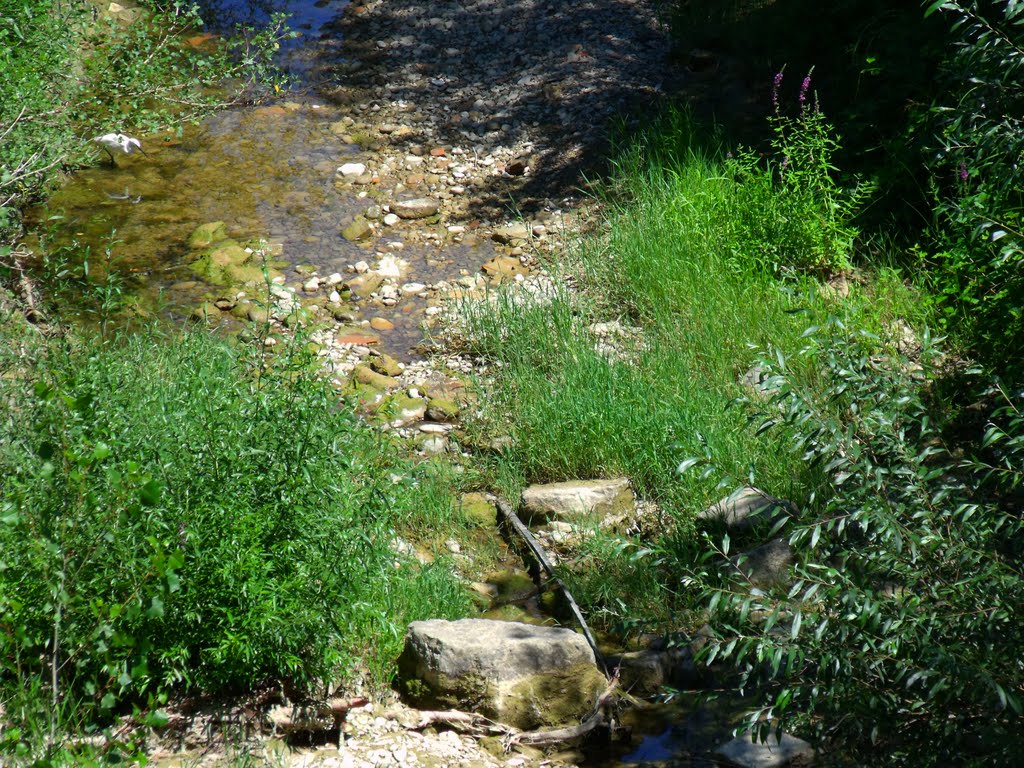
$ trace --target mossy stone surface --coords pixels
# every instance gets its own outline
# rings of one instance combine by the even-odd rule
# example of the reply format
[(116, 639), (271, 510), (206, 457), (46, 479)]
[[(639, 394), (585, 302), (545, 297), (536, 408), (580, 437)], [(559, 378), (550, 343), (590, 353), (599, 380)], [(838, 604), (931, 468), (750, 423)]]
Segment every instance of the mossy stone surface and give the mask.
[[(460, 500), (460, 508), (463, 518), (478, 526), (487, 527), (493, 527), (497, 522), (497, 509), (495, 504), (487, 498), (486, 494), (474, 492), (463, 494)], [(426, 414), (431, 415), (429, 406)]]
[(188, 246), (193, 249), (199, 249), (207, 247), (213, 244), (227, 239), (228, 235), (224, 221), (216, 221), (203, 224), (198, 227), (192, 232), (187, 241)]
[(444, 423), (451, 423), (457, 421), (460, 411), (460, 407), (454, 400), (443, 398), (431, 398), (428, 404), (427, 415), (431, 420)]
[(397, 360), (386, 354), (381, 354), (370, 359), (369, 364), (373, 370), (385, 376), (396, 377), (401, 375), (404, 370)]
[(399, 384), (397, 380), (391, 377), (383, 375), (374, 371), (366, 364), (360, 364), (355, 367), (352, 374), (352, 379), (354, 382), (368, 386), (380, 391), (385, 391), (397, 388)]

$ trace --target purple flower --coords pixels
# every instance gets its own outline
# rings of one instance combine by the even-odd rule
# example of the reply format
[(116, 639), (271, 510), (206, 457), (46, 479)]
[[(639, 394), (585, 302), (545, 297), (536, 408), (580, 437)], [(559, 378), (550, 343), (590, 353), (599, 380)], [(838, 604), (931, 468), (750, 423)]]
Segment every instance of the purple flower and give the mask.
[(798, 99), (802, 109), (805, 104), (807, 95), (811, 84), (811, 72), (808, 73), (803, 80), (801, 85)]
[(969, 176), (967, 168), (965, 161), (961, 161), (959, 168), (959, 174), (961, 181), (967, 182)]
[(783, 70), (781, 70), (773, 76), (772, 99), (773, 107), (776, 114), (779, 114), (779, 92), (783, 79)]

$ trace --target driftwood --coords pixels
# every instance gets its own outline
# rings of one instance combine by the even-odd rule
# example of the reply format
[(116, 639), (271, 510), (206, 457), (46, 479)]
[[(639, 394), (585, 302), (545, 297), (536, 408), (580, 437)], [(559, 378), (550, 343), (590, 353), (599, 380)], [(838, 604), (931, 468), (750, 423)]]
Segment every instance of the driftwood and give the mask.
[(488, 732), (508, 733), (508, 727), (497, 723), (481, 715), (457, 710), (444, 710), (442, 711), (419, 711), (419, 720), (408, 726), (408, 730), (420, 730), (438, 724), (444, 724), (462, 732), (468, 732), (478, 735)]
[(577, 603), (568, 589), (555, 572), (554, 567), (543, 548), (512, 508), (510, 504), (498, 496), (497, 505), (500, 514), (510, 529), (514, 531), (527, 546), (541, 567), (546, 573), (549, 579), (563, 595), (585, 638), (593, 650), (597, 664), (607, 677), (609, 677), (608, 668), (598, 647), (595, 639)]
[(429, 711), (419, 711), (419, 721), (408, 726), (408, 730), (419, 730), (438, 723), (448, 725), (461, 732), (481, 735), (485, 733), (504, 734), (504, 744), (506, 751), (519, 744), (530, 745), (546, 745), (571, 741), (586, 735), (605, 722), (604, 710), (618, 687), (618, 677), (614, 676), (598, 698), (591, 712), (577, 725), (554, 729), (538, 731), (521, 731), (511, 726), (491, 720), (481, 715), (457, 710)]

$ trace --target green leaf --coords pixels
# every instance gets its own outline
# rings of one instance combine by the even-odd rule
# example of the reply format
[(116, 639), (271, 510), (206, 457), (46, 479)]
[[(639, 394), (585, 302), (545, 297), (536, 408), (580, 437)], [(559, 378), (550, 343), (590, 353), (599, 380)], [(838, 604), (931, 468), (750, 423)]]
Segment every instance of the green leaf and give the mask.
[(154, 507), (158, 505), (162, 492), (162, 485), (156, 480), (150, 479), (142, 486), (139, 492), (139, 498), (141, 503), (147, 507)]

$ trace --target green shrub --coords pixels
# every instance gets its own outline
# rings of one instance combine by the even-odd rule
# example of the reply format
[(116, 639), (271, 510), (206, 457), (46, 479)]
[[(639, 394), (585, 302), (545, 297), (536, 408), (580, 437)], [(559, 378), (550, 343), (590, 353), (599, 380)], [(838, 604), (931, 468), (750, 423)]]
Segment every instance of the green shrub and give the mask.
[(796, 116), (790, 117), (784, 113), (779, 97), (784, 74), (780, 71), (775, 76), (773, 84), (774, 116), (771, 121), (773, 132), (767, 166), (754, 150), (740, 150), (725, 166), (737, 181), (733, 206), (725, 214), (742, 223), (746, 251), (765, 267), (777, 273), (808, 271), (823, 273), (839, 272), (850, 268), (857, 231), (851, 224), (865, 200), (873, 191), (872, 185), (859, 183), (848, 189), (839, 184), (834, 158), (841, 147), (837, 136), (819, 108), (816, 95), (810, 91), (811, 73), (807, 74), (800, 86)]
[(1018, 351), (1024, 343), (1024, 197), (1024, 170), (1020, 161), (1024, 150), (1024, 85), (1024, 6), (1015, 0), (988, 2), (941, 1), (929, 3), (928, 13), (940, 10), (951, 18), (955, 41), (945, 62), (942, 94), (933, 108), (933, 124), (940, 144), (930, 164), (936, 201), (939, 249), (933, 279), (953, 327), (1003, 375), (1020, 376), (1022, 372)]
[(824, 747), (837, 746), (874, 765), (1010, 765), (1020, 753), (1023, 679), (1020, 662), (1024, 608), (1021, 521), (1014, 504), (998, 503), (1022, 478), (1020, 461), (1024, 439), (1018, 401), (1007, 401), (1011, 416), (991, 428), (983, 444), (992, 457), (983, 462), (958, 460), (948, 454), (926, 398), (936, 351), (926, 337), (919, 366), (882, 348), (876, 338), (835, 325), (812, 333), (799, 364), (812, 363), (827, 386), (816, 391), (798, 383), (787, 355), (767, 355), (762, 361), (778, 389), (761, 411), (760, 427), (789, 445), (795, 455), (819, 470), (823, 483), (785, 533), (797, 560), (792, 579), (773, 586), (752, 583), (741, 569), (726, 565), (721, 555), (730, 555), (728, 538), (714, 548), (698, 578), (706, 584), (715, 638), (707, 647), (705, 661), (734, 661), (742, 686), (764, 704), (751, 714), (751, 724), (761, 731), (798, 725), (816, 736)]
[(386, 683), (408, 619), (461, 615), (469, 604), (446, 569), (397, 568), (390, 547), (398, 514), (406, 524), (418, 491), (417, 474), (388, 457), (385, 447), (314, 374), (316, 360), (296, 344), (268, 365), (200, 332), (165, 338), (152, 332), (101, 340), (51, 342), (33, 349), (35, 361), (6, 350), (0, 420), (0, 688), (11, 690), (38, 681), (53, 699), (79, 701), (79, 716), (109, 714), (169, 690), (217, 691), (247, 689), (268, 680), (286, 680), (304, 689), (341, 677), (356, 664), (370, 667), (377, 683)]

